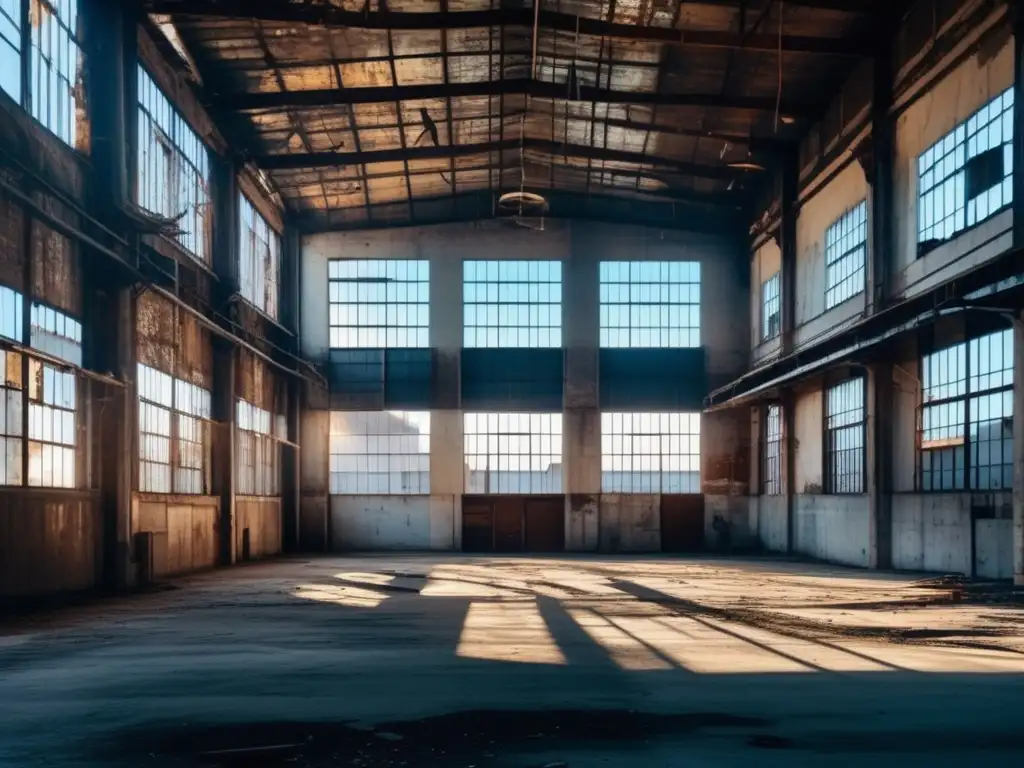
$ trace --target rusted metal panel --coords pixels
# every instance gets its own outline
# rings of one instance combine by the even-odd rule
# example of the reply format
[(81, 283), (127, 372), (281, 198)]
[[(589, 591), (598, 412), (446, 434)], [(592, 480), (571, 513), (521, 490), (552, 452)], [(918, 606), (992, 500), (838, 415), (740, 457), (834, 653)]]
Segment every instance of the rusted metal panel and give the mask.
[(145, 292), (138, 297), (136, 316), (138, 362), (172, 375), (175, 375), (175, 351), (176, 333), (175, 320), (176, 308), (172, 303), (151, 292)]
[[(26, 224), (26, 217), (21, 206), (0, 190), (0, 283), (17, 289), (24, 293), (24, 228)], [(18, 175), (0, 170), (5, 181), (18, 182)]]
[(207, 390), (212, 389), (213, 375), (213, 346), (209, 331), (192, 315), (179, 311), (177, 324), (178, 354), (176, 375), (181, 379), (197, 385)]
[[(80, 257), (80, 249), (78, 243), (51, 229), (38, 220), (32, 227), (33, 295), (48, 304), (81, 318), (83, 301)], [(49, 213), (75, 227), (79, 226), (79, 216), (53, 197), (37, 193), (33, 196), (36, 203)]]
[(235, 528), (236, 550), (239, 554), (239, 559), (259, 559), (279, 554), (282, 550), (282, 518), (281, 501), (277, 498), (250, 498), (238, 498), (236, 503)]

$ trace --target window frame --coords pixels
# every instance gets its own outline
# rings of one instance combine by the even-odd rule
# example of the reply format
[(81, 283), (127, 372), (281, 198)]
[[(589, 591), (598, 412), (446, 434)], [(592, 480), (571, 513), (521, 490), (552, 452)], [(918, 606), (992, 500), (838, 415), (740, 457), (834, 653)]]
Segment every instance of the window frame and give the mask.
[[(430, 347), (430, 262), (424, 259), (350, 259), (341, 258), (328, 260), (328, 328), (330, 349), (423, 349)], [(361, 268), (368, 263), (380, 264), (384, 277), (369, 275), (366, 279), (395, 284), (395, 300), (387, 297), (389, 285), (385, 288), (383, 301), (362, 300), (358, 286), (364, 278), (357, 274), (361, 271), (375, 271), (372, 267)], [(360, 331), (375, 332), (382, 344), (360, 344)], [(412, 270), (416, 276), (404, 279), (388, 277), (387, 273), (393, 270), (400, 274), (399, 264), (405, 265), (406, 271)], [(367, 318), (380, 312), (384, 315), (384, 323), (360, 323), (360, 317), (363, 307)], [(402, 307), (415, 314), (415, 323), (399, 324), (398, 319)], [(355, 336), (356, 343), (352, 345), (337, 345), (346, 331)], [(356, 274), (345, 276), (340, 268), (333, 268), (337, 264), (350, 264)], [(341, 286), (356, 285), (355, 298), (350, 300), (342, 296), (349, 291)], [(345, 314), (355, 311), (355, 324), (341, 322)], [(413, 344), (398, 344), (400, 337), (409, 342), (411, 336)], [(406, 300), (401, 300), (400, 293), (404, 287)], [(415, 293), (415, 301), (409, 298), (409, 292)], [(390, 320), (392, 307), (396, 322)], [(393, 332), (395, 343), (390, 343)], [(419, 299), (422, 292), (426, 298)], [(421, 268), (424, 276), (420, 277)]]
[[(464, 464), (463, 493), (475, 495), (558, 495), (564, 493), (565, 479), (564, 452), (564, 417), (562, 412), (472, 412), (463, 412), (463, 460)], [(515, 489), (511, 487), (511, 478), (501, 475), (525, 471), (511, 467), (513, 457), (518, 464), (525, 457), (528, 462), (536, 458), (549, 460), (548, 468), (558, 465), (557, 476), (552, 473), (553, 481), (545, 488), (543, 470), (527, 470), (529, 485), (524, 490), (521, 477)], [(528, 449), (526, 453), (511, 450), (513, 438), (527, 440)], [(511, 431), (513, 418), (518, 421), (524, 418), (528, 423), (528, 432)], [(482, 473), (483, 488), (474, 487), (472, 481), (473, 472)], [(485, 467), (473, 469), (471, 459), (476, 460), (485, 459)], [(472, 419), (479, 427), (481, 418), (486, 420), (481, 429), (469, 426)], [(504, 431), (500, 426), (503, 416), (509, 425)], [(537, 417), (538, 430), (529, 422)], [(503, 458), (507, 461), (508, 468), (501, 468)], [(502, 480), (506, 481), (506, 487), (501, 487)], [(549, 448), (545, 452), (545, 439)], [(491, 423), (496, 425), (492, 432)], [(544, 417), (550, 419), (545, 424)]]
[[(761, 344), (770, 341), (780, 336), (781, 332), (781, 270), (778, 270), (761, 283)], [(773, 332), (769, 321), (772, 316), (778, 317), (776, 328)], [(776, 311), (769, 313), (768, 311), (769, 306), (773, 306)], [(767, 295), (773, 290), (773, 295)]]
[[(825, 311), (831, 310), (864, 293), (866, 288), (869, 213), (866, 199), (845, 210), (825, 231)], [(851, 269), (846, 269), (851, 262), (855, 263), (859, 253), (860, 264)], [(843, 287), (856, 281), (854, 290), (847, 292)]]
[[(399, 496), (430, 495), (430, 457), (431, 411), (379, 411), (331, 411), (329, 415), (330, 424), (329, 439), (329, 494), (334, 495), (376, 495)], [(374, 414), (386, 415), (410, 425), (416, 424), (416, 418), (420, 418), (425, 429), (414, 434), (410, 432), (370, 432), (377, 427), (372, 424)], [(366, 438), (367, 450), (362, 453), (336, 451), (336, 435)], [(366, 416), (363, 432), (335, 432), (336, 417), (341, 418), (345, 416)], [(410, 457), (425, 457), (425, 470), (399, 469), (396, 473), (392, 468), (394, 458), (406, 459)], [(418, 440), (426, 439), (426, 450), (403, 451), (403, 439), (410, 438)], [(375, 483), (360, 480), (364, 477), (371, 477), (375, 474), (385, 474), (387, 478), (387, 488), (383, 490)], [(355, 457), (356, 467), (354, 471), (335, 469), (344, 457)], [(396, 488), (391, 481), (394, 474), (410, 475), (409, 480)], [(372, 471), (371, 466), (375, 457), (378, 462), (385, 458), (386, 473)], [(378, 442), (376, 451), (369, 451), (373, 440), (383, 441), (383, 446)], [(336, 485), (335, 476), (349, 475), (349, 483), (343, 485), (345, 478), (340, 476)], [(360, 463), (365, 464), (365, 469), (360, 468)], [(380, 450), (386, 445), (388, 450)]]
[[(865, 376), (853, 376), (826, 387), (823, 391), (822, 413), (823, 439), (823, 491), (825, 495), (859, 495), (866, 492), (867, 463), (867, 381)], [(854, 382), (858, 382), (860, 399), (853, 408), (831, 412), (829, 395)], [(852, 448), (834, 448), (832, 436), (845, 432), (850, 434), (854, 429), (859, 431), (860, 445)], [(842, 473), (837, 460), (845, 451), (859, 451), (859, 459), (856, 473)], [(831, 427), (830, 420), (840, 419), (847, 414), (854, 414), (859, 411), (860, 419)], [(852, 476), (857, 478), (856, 489), (839, 489), (840, 479)]]
[[(143, 209), (158, 216), (173, 219), (179, 216), (192, 224), (176, 235), (175, 242), (194, 259), (208, 268), (212, 267), (212, 218), (213, 206), (210, 192), (212, 180), (211, 153), (206, 143), (160, 86), (154, 77), (140, 61), (137, 66), (136, 111), (136, 165), (133, 183), (133, 200)], [(187, 144), (201, 152), (202, 168), (190, 154)], [(151, 162), (147, 155), (150, 151), (158, 155)], [(161, 120), (168, 123), (173, 134), (169, 134)]]
[[(917, 408), (917, 438), (915, 446), (915, 490), (922, 493), (994, 493), (1011, 491), (1013, 485), (1012, 436), (999, 438), (1000, 444), (1008, 439), (1011, 455), (1009, 476), (1002, 470), (1007, 466), (1006, 462), (984, 465), (989, 470), (998, 465), (1005, 483), (997, 487), (980, 487), (975, 473), (982, 465), (972, 460), (975, 446), (996, 441), (972, 441), (972, 428), (985, 422), (975, 420), (975, 406), (983, 399), (999, 396), (1009, 401), (1010, 416), (1003, 415), (985, 421), (1012, 419), (1014, 379), (1013, 329), (1002, 329), (972, 336), (962, 341), (936, 348), (921, 357), (921, 396)], [(962, 358), (953, 369), (962, 371), (962, 377), (940, 382), (934, 386), (954, 392), (926, 401), (929, 359), (935, 357), (937, 365), (942, 363), (938, 356), (951, 355), (958, 351), (962, 352)], [(1003, 368), (982, 373), (976, 372), (972, 346), (1005, 334), (1005, 344), (1010, 352)], [(939, 476), (940, 482), (925, 484), (926, 462), (942, 461), (942, 452), (952, 449), (952, 485), (947, 488), (940, 478), (946, 470), (929, 466), (927, 470), (930, 477)], [(925, 424), (927, 411), (943, 409), (957, 410), (958, 406), (962, 411), (961, 419), (928, 429)], [(936, 431), (960, 430), (960, 436), (946, 439), (957, 441), (948, 445), (925, 446), (925, 435), (930, 429)], [(981, 377), (989, 378), (1000, 376), (1005, 382), (995, 386), (979, 387)], [(957, 466), (957, 448), (962, 454), (959, 470)], [(958, 473), (962, 473), (963, 483), (958, 485), (956, 481)]]
[[(462, 279), (463, 299), (462, 343), (464, 348), (488, 349), (558, 349), (563, 347), (564, 331), (563, 327), (564, 267), (562, 260), (549, 259), (531, 260), (470, 259), (463, 261)], [(515, 335), (514, 344), (502, 343), (503, 334)], [(526, 277), (516, 276), (519, 270), (526, 270)], [(547, 278), (541, 277), (545, 270), (550, 270)], [(525, 323), (518, 320), (525, 313)], [(530, 273), (536, 268), (536, 278)], [(531, 343), (534, 335), (538, 343)], [(517, 298), (524, 293), (526, 298)], [(525, 335), (526, 343), (521, 343)]]
[[(601, 493), (646, 494), (700, 494), (702, 489), (702, 468), (701, 455), (702, 443), (701, 416), (699, 412), (669, 411), (646, 412), (642, 411), (601, 411)], [(673, 472), (690, 483), (687, 489), (669, 487), (664, 477)], [(665, 470), (665, 463), (671, 463), (673, 459), (696, 462), (696, 469)], [(638, 451), (633, 447), (634, 441), (646, 440), (657, 443), (657, 450)], [(631, 465), (629, 469), (614, 469), (615, 459), (624, 460), (627, 456)], [(644, 476), (657, 477), (656, 487), (644, 487)], [(621, 482), (609, 482), (611, 473), (619, 473)], [(614, 431), (616, 416), (622, 423), (622, 431)], [(658, 469), (644, 469), (643, 464), (653, 465), (656, 461)], [(651, 425), (649, 430), (645, 431), (642, 424), (645, 418)], [(672, 420), (678, 423), (678, 431), (672, 431)], [(620, 441), (620, 450), (614, 450), (616, 438)], [(696, 451), (688, 449), (696, 438)], [(674, 441), (678, 447), (674, 452), (671, 448)], [(639, 469), (633, 467), (637, 462), (641, 465)], [(667, 442), (670, 450), (664, 450)], [(689, 428), (695, 424), (695, 431)]]
[[(599, 262), (599, 347), (603, 349), (696, 349), (702, 345), (702, 289), (703, 269), (700, 260), (608, 260)], [(612, 313), (626, 312), (628, 319), (625, 325), (611, 323)], [(673, 330), (687, 338), (685, 343), (660, 343), (666, 340), (670, 342)], [(658, 322), (647, 326), (634, 321), (634, 315), (641, 318), (646, 307), (649, 322)], [(627, 338), (622, 344), (619, 336), (624, 333)], [(627, 300), (620, 300), (623, 289)], [(644, 343), (645, 333), (651, 342)], [(626, 275), (620, 273), (625, 267)], [(679, 275), (673, 279), (672, 272)], [(691, 298), (694, 291), (697, 299)]]
[[(763, 408), (760, 432), (760, 494), (766, 496), (780, 496), (783, 492), (783, 450), (785, 443), (782, 404), (770, 403)], [(774, 445), (774, 457), (771, 451)]]
[[(269, 498), (280, 497), (282, 489), (282, 453), (280, 436), (281, 422), (280, 417), (238, 396), (235, 402), (235, 427), (238, 445), (235, 467), (236, 475), (236, 491), (238, 496)], [(257, 429), (242, 426), (243, 420), (252, 422), (266, 414), (266, 429)], [(244, 405), (252, 409), (251, 419), (243, 419)], [(246, 464), (246, 456), (251, 456), (252, 464)]]
[[(1020, 127), (1013, 124), (1014, 102), (1014, 86), (1010, 86), (991, 99), (920, 153), (917, 158), (916, 183), (916, 242), (919, 258), (928, 252), (921, 246), (934, 242), (947, 242), (990, 219), (1013, 204), (1013, 175), (1015, 171), (1013, 153), (1013, 135)], [(1000, 183), (991, 186), (970, 200), (967, 196), (967, 167), (969, 162), (994, 146), (979, 151), (980, 138), (999, 120), (1002, 137), (1003, 159), (1004, 176)], [(978, 217), (977, 202), (999, 187), (1001, 204), (988, 208), (983, 216)], [(951, 226), (944, 226), (940, 237), (936, 229), (949, 221)], [(994, 116), (990, 113), (997, 101), (1000, 107)], [(948, 158), (951, 169), (947, 175), (944, 166)], [(951, 197), (951, 211), (945, 211)], [(941, 207), (935, 204), (941, 199)]]
[[(243, 191), (238, 191), (238, 217), (237, 226), (239, 251), (238, 255), (239, 293), (248, 304), (276, 322), (279, 318), (281, 298), (282, 249), (282, 236), (263, 215), (257, 206)], [(259, 237), (264, 231), (268, 237), (265, 241)], [(247, 214), (251, 215), (251, 220), (247, 220)], [(257, 296), (262, 292), (262, 299)]]

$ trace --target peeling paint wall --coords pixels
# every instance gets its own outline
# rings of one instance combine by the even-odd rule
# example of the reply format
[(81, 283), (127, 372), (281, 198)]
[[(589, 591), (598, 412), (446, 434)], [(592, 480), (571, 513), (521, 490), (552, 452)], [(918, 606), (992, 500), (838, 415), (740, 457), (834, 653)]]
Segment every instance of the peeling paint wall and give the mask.
[(798, 393), (795, 403), (795, 434), (796, 438), (795, 455), (796, 460), (795, 473), (795, 493), (800, 494), (812, 494), (821, 493), (823, 486), (823, 393), (821, 389)]

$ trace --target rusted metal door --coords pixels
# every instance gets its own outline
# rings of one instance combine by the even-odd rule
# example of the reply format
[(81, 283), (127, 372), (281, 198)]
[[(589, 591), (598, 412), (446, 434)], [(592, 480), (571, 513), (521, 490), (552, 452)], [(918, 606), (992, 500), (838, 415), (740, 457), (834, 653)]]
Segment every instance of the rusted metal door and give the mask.
[(492, 506), (490, 500), (471, 497), (463, 497), (462, 512), (463, 521), (462, 544), (463, 550), (469, 552), (490, 552), (494, 550)]
[(702, 550), (704, 545), (704, 497), (700, 494), (679, 494), (677, 495), (662, 495), (661, 500), (661, 534), (662, 552), (697, 552)]
[(520, 552), (524, 550), (524, 501), (522, 497), (511, 496), (507, 497), (496, 497), (493, 501), (494, 537), (494, 551), (499, 552)]
[(565, 550), (565, 503), (563, 497), (539, 498), (526, 497), (525, 502), (525, 532), (526, 552), (560, 552)]

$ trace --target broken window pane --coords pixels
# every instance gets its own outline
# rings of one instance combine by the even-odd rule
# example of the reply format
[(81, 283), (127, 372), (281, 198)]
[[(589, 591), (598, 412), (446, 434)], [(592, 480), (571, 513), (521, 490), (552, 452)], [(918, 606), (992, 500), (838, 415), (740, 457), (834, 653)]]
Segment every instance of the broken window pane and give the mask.
[(280, 237), (243, 194), (239, 198), (240, 231), (239, 274), (241, 295), (254, 306), (272, 318), (278, 318), (278, 298), (280, 271)]
[(31, 42), (30, 70), (31, 106), (33, 117), (72, 147), (76, 146), (77, 134), (77, 111), (79, 107), (76, 96), (80, 91), (81, 53), (77, 40), (78, 0), (61, 0), (57, 3), (46, 0), (30, 0)]
[(77, 382), (75, 374), (36, 360), (29, 360), (29, 451), (28, 482), (29, 486), (71, 488), (76, 487), (77, 400)]
[(23, 459), (22, 448), (24, 403), (22, 381), (22, 356), (18, 353), (0, 350), (0, 485), (19, 485), (23, 483), (22, 472)]
[(165, 218), (175, 220), (178, 243), (200, 261), (210, 264), (209, 235), (211, 226), (209, 187), (210, 178), (209, 159), (206, 146), (160, 90), (147, 72), (140, 66), (138, 70), (138, 162), (136, 202), (146, 210)]
[(31, 346), (49, 354), (77, 365), (82, 364), (82, 326), (77, 320), (59, 311), (35, 302), (31, 306), (30, 341)]

